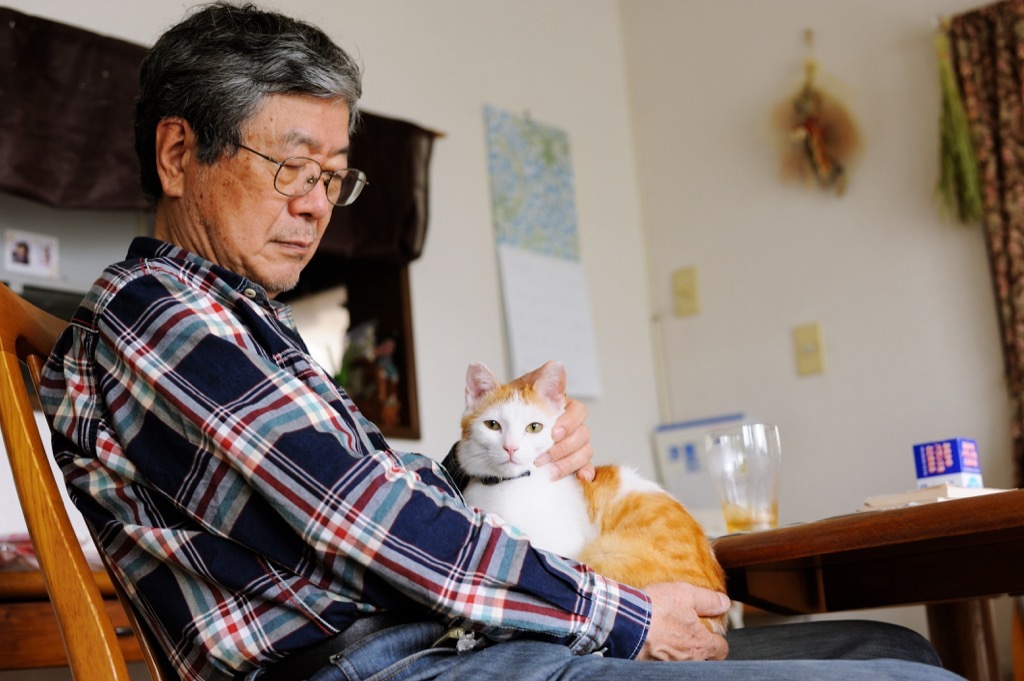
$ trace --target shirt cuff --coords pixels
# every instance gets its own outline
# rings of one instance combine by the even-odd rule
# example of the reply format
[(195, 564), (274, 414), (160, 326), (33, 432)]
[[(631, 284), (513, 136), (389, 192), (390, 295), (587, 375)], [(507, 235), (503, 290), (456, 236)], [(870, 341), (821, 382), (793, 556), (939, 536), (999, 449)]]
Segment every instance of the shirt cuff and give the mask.
[(598, 584), (592, 593), (591, 628), (580, 636), (574, 651), (579, 654), (599, 652), (609, 657), (632, 659), (638, 655), (646, 639), (651, 624), (652, 606), (650, 598), (642, 591), (594, 574)]

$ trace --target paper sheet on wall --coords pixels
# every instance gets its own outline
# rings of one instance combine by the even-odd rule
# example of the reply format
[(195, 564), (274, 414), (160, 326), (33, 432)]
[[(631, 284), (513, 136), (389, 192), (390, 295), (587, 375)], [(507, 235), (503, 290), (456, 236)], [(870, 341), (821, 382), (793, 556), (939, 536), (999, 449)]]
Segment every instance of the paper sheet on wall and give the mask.
[[(569, 394), (580, 397), (598, 397), (601, 391), (596, 350), (593, 341), (591, 316), (584, 272), (577, 263), (506, 245), (499, 245), (498, 249), (504, 295), (509, 343), (514, 375), (518, 376), (541, 365), (549, 359), (558, 359), (567, 366)], [(552, 291), (558, 295), (553, 300)]]
[(512, 375), (516, 377), (554, 358), (567, 365), (569, 394), (578, 397), (598, 397), (602, 393), (589, 296), (578, 241), (571, 160), (566, 132), (490, 107), (485, 107), (493, 218), (496, 235)]

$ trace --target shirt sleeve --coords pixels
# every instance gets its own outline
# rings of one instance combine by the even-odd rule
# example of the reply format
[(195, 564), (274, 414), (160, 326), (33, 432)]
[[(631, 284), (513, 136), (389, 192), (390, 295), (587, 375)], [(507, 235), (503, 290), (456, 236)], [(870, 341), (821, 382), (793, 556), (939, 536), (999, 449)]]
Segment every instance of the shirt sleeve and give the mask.
[(445, 619), (470, 624), (498, 640), (524, 632), (564, 643), (579, 654), (603, 649), (613, 657), (634, 657), (642, 646), (650, 621), (650, 601), (643, 592), (606, 579), (581, 565), (533, 548), (515, 529), (467, 506), (432, 460), (383, 448), (378, 432), (367, 430), (357, 409), (298, 343), (288, 343), (286, 334), (273, 339), (253, 318), (270, 313), (242, 297), (232, 311), (201, 291), (146, 275), (126, 286), (110, 301), (97, 321), (98, 337), (95, 353), (115, 430), (125, 452), (148, 485), (156, 487), (210, 533), (232, 539), (266, 556), (283, 555), (288, 542), (263, 528), (284, 526), (309, 549), (333, 580), (331, 586), (379, 607), (387, 607), (397, 593)]

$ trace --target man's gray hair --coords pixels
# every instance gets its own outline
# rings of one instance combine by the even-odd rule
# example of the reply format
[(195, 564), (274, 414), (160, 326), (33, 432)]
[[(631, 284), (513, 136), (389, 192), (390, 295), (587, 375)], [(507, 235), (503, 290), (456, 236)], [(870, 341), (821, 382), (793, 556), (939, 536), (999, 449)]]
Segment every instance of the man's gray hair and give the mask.
[(184, 20), (164, 33), (145, 57), (140, 68), (140, 89), (135, 112), (135, 145), (140, 164), (142, 189), (148, 198), (155, 201), (163, 194), (156, 168), (155, 139), (158, 122), (167, 117), (180, 117), (188, 122), (197, 136), (199, 160), (211, 165), (226, 152), (234, 153), (241, 142), (241, 127), (258, 112), (269, 94), (300, 94), (346, 102), (350, 111), (350, 129), (357, 122), (357, 103), (361, 93), (361, 71), (356, 62), (316, 26), (250, 5), (238, 6), (219, 2), (199, 7)]

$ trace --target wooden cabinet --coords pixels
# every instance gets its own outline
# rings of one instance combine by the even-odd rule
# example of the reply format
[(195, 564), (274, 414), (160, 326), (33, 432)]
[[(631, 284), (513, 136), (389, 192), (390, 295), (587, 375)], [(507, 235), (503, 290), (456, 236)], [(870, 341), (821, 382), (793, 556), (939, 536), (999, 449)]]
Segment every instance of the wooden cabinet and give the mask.
[[(67, 659), (53, 609), (47, 597), (41, 572), (0, 572), (0, 670), (66, 666)], [(118, 601), (108, 575), (104, 572), (95, 572), (95, 576), (106, 601), (107, 611), (118, 633), (120, 644), (128, 661), (143, 661), (143, 655), (129, 624), (127, 616)]]

